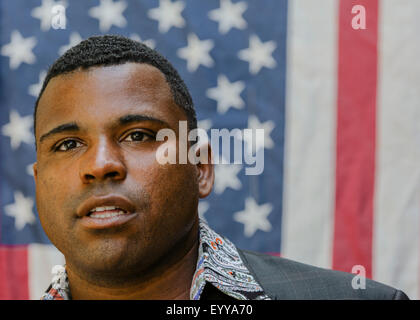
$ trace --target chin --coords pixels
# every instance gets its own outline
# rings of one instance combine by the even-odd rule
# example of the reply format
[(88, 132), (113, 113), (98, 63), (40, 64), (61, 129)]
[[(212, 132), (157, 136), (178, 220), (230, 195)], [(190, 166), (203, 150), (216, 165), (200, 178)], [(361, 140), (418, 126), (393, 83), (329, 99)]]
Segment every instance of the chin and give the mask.
[(85, 256), (78, 261), (84, 261), (83, 265), (83, 269), (89, 272), (112, 276), (118, 275), (122, 276), (127, 275), (132, 271), (135, 271), (138, 275), (139, 269), (144, 269), (144, 264), (148, 259), (143, 258), (146, 256), (150, 256), (146, 252), (142, 252), (141, 248), (133, 248), (127, 245), (120, 246), (122, 245), (106, 243), (107, 245), (98, 247), (94, 250), (89, 250)]

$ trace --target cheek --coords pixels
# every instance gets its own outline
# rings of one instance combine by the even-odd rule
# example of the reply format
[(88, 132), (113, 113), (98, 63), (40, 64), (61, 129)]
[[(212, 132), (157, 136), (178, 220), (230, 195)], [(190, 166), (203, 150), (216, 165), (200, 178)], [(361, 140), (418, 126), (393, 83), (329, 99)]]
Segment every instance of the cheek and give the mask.
[(68, 180), (59, 178), (55, 176), (42, 175), (39, 171), (36, 190), (36, 197), (37, 209), (41, 223), (46, 233), (52, 242), (56, 243), (59, 239), (61, 234), (67, 229), (69, 222), (65, 218), (66, 214), (65, 209), (65, 203), (63, 195), (68, 195), (72, 193), (68, 190), (70, 183)]
[(72, 195), (80, 193), (80, 184), (81, 182), (79, 174), (80, 162), (75, 157), (74, 159), (58, 160), (54, 162), (53, 160), (45, 161), (38, 173), (39, 186), (45, 195), (45, 198), (49, 198), (56, 201), (63, 201)]
[(56, 175), (44, 175), (42, 174), (38, 176), (37, 190), (37, 202), (43, 209), (45, 208), (56, 207), (60, 205), (61, 195), (65, 194), (69, 194), (67, 190), (71, 182), (66, 178), (62, 178)]
[(149, 170), (145, 178), (146, 185), (145, 186), (152, 198), (151, 204), (154, 208), (154, 211), (163, 215), (167, 218), (169, 212), (178, 217), (183, 216), (189, 216), (190, 211), (195, 211), (195, 208), (198, 197), (198, 186), (194, 168), (196, 168), (189, 164), (171, 164), (161, 165), (157, 164), (152, 170)]
[(148, 247), (147, 251), (159, 256), (171, 248), (176, 243), (191, 231), (197, 213), (198, 199), (198, 186), (194, 174), (194, 168), (190, 165), (182, 165), (168, 164), (163, 166), (157, 165), (144, 172), (143, 177), (138, 176), (144, 183), (143, 187), (150, 196), (149, 209), (147, 213), (144, 217), (143, 223), (145, 232), (149, 237)]

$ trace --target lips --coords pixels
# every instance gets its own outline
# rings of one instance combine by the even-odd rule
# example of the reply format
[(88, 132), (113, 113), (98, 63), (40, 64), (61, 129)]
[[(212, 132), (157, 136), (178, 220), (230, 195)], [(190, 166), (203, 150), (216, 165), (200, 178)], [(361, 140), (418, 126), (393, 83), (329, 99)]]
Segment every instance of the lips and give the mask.
[(92, 210), (88, 213), (88, 216), (98, 218), (107, 218), (121, 215), (127, 213), (126, 211), (122, 209), (115, 206), (107, 206), (103, 207), (97, 207)]
[(114, 195), (107, 195), (109, 196), (97, 197), (92, 197), (87, 200), (78, 208), (77, 213), (78, 217), (83, 217), (89, 215), (94, 209), (104, 207), (115, 207), (121, 209), (127, 213), (131, 213), (135, 211), (135, 206), (127, 199), (123, 197)]
[(135, 211), (135, 206), (127, 199), (123, 197), (114, 195), (109, 195), (104, 197), (94, 197), (90, 198), (86, 201), (78, 208), (77, 213), (78, 217), (81, 218), (81, 224), (85, 227), (91, 229), (101, 229), (110, 228), (122, 225), (133, 219), (137, 214)]

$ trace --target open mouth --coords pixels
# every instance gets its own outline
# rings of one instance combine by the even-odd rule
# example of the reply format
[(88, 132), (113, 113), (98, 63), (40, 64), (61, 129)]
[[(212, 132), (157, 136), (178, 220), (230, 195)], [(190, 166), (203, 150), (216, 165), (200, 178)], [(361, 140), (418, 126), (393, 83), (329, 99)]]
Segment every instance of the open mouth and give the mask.
[(81, 222), (84, 227), (88, 229), (107, 229), (116, 227), (124, 225), (135, 218), (138, 214), (134, 212), (129, 212), (118, 207), (112, 206), (108, 206), (106, 207), (98, 207), (90, 211), (86, 216), (82, 217)]
[(104, 207), (97, 207), (90, 211), (88, 214), (89, 217), (99, 219), (103, 219), (115, 217), (123, 215), (128, 214), (128, 212), (122, 209), (115, 206), (106, 206)]
[[(81, 226), (88, 229), (107, 229), (122, 226), (134, 220), (138, 215), (135, 205), (127, 199), (123, 197), (115, 195), (109, 195), (105, 197), (92, 197), (87, 200), (77, 209), (77, 213)], [(115, 228), (116, 232), (122, 228)]]

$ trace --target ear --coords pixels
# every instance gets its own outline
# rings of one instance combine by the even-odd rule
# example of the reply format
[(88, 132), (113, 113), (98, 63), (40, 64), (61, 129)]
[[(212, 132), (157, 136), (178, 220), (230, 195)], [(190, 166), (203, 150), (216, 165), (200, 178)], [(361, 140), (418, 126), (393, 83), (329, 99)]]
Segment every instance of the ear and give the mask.
[(32, 167), (33, 167), (33, 171), (35, 184), (36, 186), (37, 180), (37, 162), (35, 162)]
[[(197, 155), (200, 159), (200, 163), (196, 164), (197, 168), (198, 181), (199, 189), (199, 197), (204, 198), (208, 196), (211, 192), (214, 182), (215, 176), (214, 172), (213, 157), (210, 143), (204, 143), (201, 147), (197, 149)], [(208, 152), (202, 152), (206, 150)]]

